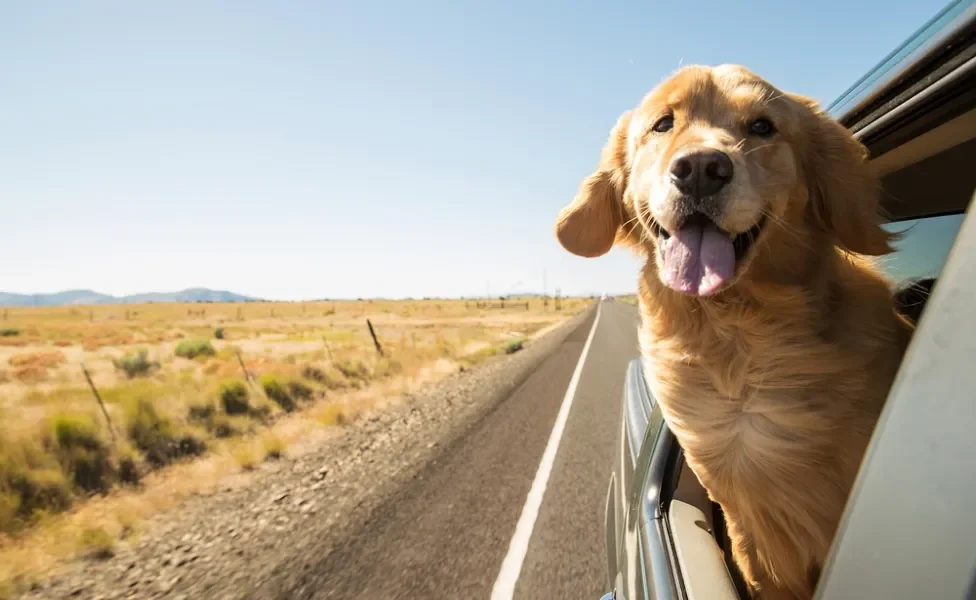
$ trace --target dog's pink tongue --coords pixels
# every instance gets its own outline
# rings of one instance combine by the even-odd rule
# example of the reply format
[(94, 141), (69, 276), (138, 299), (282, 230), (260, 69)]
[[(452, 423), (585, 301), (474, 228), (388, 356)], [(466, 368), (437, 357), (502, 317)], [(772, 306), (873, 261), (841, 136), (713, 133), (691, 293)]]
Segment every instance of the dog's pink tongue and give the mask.
[(672, 235), (665, 243), (663, 250), (663, 268), (662, 279), (670, 288), (685, 294), (701, 296), (711, 294), (732, 278), (735, 266), (735, 252), (729, 235), (710, 222), (705, 224), (691, 223), (686, 225)]

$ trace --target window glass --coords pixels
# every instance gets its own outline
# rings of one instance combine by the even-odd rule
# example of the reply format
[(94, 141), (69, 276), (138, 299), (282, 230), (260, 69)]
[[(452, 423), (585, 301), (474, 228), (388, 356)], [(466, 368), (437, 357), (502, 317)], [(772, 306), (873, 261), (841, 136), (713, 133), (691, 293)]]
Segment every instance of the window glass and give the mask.
[(904, 221), (884, 225), (887, 230), (902, 233), (902, 238), (895, 243), (896, 252), (879, 259), (879, 265), (897, 284), (906, 280), (926, 277), (938, 277), (947, 259), (955, 238), (961, 227), (965, 214), (960, 214), (949, 215)]

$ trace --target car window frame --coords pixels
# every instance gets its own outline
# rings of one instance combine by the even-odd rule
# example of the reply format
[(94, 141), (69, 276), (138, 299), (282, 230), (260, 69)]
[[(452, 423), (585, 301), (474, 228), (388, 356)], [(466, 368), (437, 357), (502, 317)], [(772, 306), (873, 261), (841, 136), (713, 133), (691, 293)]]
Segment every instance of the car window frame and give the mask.
[[(976, 440), (967, 426), (976, 423), (976, 404), (973, 400), (976, 372), (971, 366), (976, 353), (976, 319), (971, 317), (972, 299), (976, 297), (976, 219), (968, 212), (904, 358), (864, 458), (822, 574), (814, 599), (853, 598), (907, 598), (930, 597), (962, 598), (974, 592), (973, 571), (976, 566), (976, 513), (971, 509), (976, 500)], [(944, 476), (949, 464), (956, 468), (953, 478)]]

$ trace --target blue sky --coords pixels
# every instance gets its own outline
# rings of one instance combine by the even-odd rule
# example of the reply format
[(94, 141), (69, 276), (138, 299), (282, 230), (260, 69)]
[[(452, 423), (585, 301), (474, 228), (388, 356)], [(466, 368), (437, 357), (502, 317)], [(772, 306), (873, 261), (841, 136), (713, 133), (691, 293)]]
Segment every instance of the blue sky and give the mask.
[(0, 290), (31, 293), (82, 287), (117, 294), (208, 286), (274, 299), (374, 296), (471, 295), (541, 289), (544, 269), (550, 289), (570, 293), (635, 290), (637, 261), (621, 250), (591, 261), (575, 257), (560, 248), (552, 233), (554, 218), (593, 167), (615, 118), (680, 64), (742, 62), (780, 87), (830, 101), (941, 8), (944, 0), (832, 0), (818, 3), (699, 1), (682, 6), (660, 2), (403, 1), (241, 2), (65, 2), (1, 0), (0, 5), (0, 277)]

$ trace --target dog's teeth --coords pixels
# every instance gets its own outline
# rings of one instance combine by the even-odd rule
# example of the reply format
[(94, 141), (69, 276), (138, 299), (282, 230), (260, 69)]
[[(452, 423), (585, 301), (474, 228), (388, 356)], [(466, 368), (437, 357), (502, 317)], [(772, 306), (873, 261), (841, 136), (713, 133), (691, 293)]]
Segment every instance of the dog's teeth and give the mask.
[(738, 235), (732, 232), (729, 232), (729, 235), (730, 239), (734, 241), (737, 236)]

